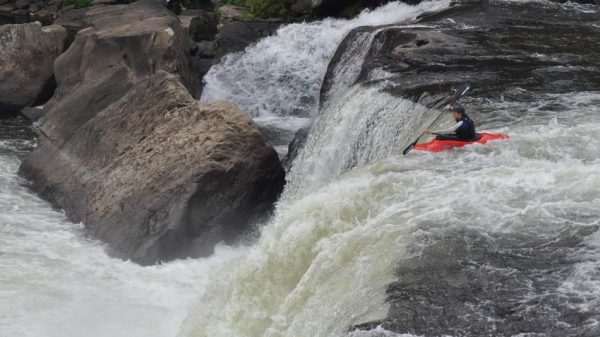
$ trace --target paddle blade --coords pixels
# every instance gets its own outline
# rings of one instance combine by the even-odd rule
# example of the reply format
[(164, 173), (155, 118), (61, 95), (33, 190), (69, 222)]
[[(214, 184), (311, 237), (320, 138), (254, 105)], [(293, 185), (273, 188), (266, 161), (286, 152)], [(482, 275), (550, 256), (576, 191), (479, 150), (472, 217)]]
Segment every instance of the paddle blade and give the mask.
[(471, 88), (469, 84), (467, 83), (466, 83), (462, 85), (458, 87), (457, 87), (454, 95), (452, 98), (453, 101), (455, 101), (463, 97), (470, 89)]
[(403, 155), (404, 155), (408, 154), (416, 145), (419, 139), (416, 140), (416, 141), (411, 144), (405, 149), (404, 148)]

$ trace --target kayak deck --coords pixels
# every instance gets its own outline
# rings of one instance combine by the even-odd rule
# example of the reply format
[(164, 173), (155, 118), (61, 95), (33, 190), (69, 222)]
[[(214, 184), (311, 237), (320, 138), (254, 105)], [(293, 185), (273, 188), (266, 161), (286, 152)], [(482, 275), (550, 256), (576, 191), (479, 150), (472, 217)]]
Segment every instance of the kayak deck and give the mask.
[(471, 141), (455, 140), (439, 140), (435, 138), (429, 142), (415, 145), (415, 150), (435, 152), (440, 152), (454, 148), (463, 147), (467, 145), (478, 143), (483, 144), (493, 140), (500, 140), (509, 139), (509, 135), (505, 134), (495, 134), (482, 132), (479, 139)]

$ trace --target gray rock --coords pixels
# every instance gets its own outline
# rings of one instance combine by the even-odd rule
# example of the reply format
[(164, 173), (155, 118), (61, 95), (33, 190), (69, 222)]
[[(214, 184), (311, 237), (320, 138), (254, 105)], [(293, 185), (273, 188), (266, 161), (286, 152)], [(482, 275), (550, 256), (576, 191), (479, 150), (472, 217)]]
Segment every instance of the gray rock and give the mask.
[[(575, 17), (557, 7), (525, 8), (532, 4), (470, 2), (464, 5), (457, 5), (436, 13), (430, 13), (419, 18), (419, 22), (436, 24), (440, 29), (420, 28), (388, 27), (380, 30), (362, 27), (350, 32), (332, 59), (322, 86), (321, 104), (334, 94), (336, 86), (385, 81), (389, 92), (395, 95), (417, 99), (423, 92), (428, 91), (432, 97), (444, 96), (456, 83), (470, 82), (480, 95), (495, 95), (513, 86), (546, 93), (562, 93), (578, 90), (600, 90), (600, 71), (597, 67), (597, 61), (600, 57), (600, 46), (592, 38), (595, 34), (592, 23), (597, 21), (597, 14), (581, 12)], [(361, 38), (366, 34), (374, 34), (369, 50), (363, 59), (352, 58), (352, 41)], [(351, 60), (351, 64), (359, 64), (353, 76), (337, 78), (342, 60)], [(526, 25), (515, 27), (506, 22), (523, 21)], [(587, 46), (585, 50), (575, 46)]]
[[(79, 31), (70, 47), (55, 63), (55, 70), (58, 86), (57, 93), (47, 106), (50, 115), (60, 115), (47, 122), (46, 128), (49, 136), (57, 140), (70, 128), (77, 128), (98, 112), (127, 93), (132, 84), (139, 78), (152, 75), (159, 70), (163, 70), (180, 75), (184, 84), (193, 93), (197, 92), (199, 79), (189, 71), (189, 61), (185, 50), (188, 40), (176, 17), (157, 2), (150, 0), (143, 0), (127, 5), (117, 5), (92, 7), (77, 14), (78, 22), (87, 27)], [(55, 131), (57, 136), (52, 136)]]
[(218, 49), (218, 48), (215, 42), (211, 41), (203, 41), (196, 44), (198, 48), (197, 53), (199, 57), (206, 58), (213, 58), (217, 55)]
[(292, 164), (294, 160), (298, 155), (304, 146), (310, 132), (310, 126), (307, 126), (298, 130), (295, 135), (292, 141), (289, 143), (287, 155), (283, 160), (283, 165), (288, 173), (291, 168)]
[(239, 21), (243, 20), (244, 16), (249, 15), (249, 10), (245, 7), (230, 5), (225, 5), (218, 8), (219, 15), (222, 21)]
[(0, 27), (0, 109), (7, 111), (18, 112), (24, 107), (34, 103), (43, 90), (46, 83), (53, 76), (53, 64), (55, 60), (62, 52), (66, 33), (65, 29), (59, 26), (52, 26), (42, 27), (41, 23), (37, 22), (19, 25), (5, 25)]
[(108, 243), (116, 256), (127, 258), (143, 264), (191, 256), (205, 256), (211, 254), (215, 244), (222, 241), (233, 243), (251, 228), (254, 222), (267, 215), (284, 184), (284, 174), (274, 149), (265, 143), (259, 131), (248, 115), (231, 104), (222, 102), (207, 105), (194, 100), (174, 75), (161, 71), (139, 81), (120, 99), (109, 104), (86, 122), (62, 134), (48, 128), (49, 120), (65, 121), (52, 110), (40, 127), (42, 131), (41, 144), (22, 165), (21, 172), (33, 181), (32, 188), (65, 210), (72, 221), (82, 221), (90, 233)]
[(56, 93), (45, 106), (46, 113), (39, 121), (40, 145), (23, 164), (21, 172), (32, 181), (32, 188), (63, 209), (72, 220), (83, 222), (90, 233), (108, 243), (115, 255), (145, 264), (182, 257), (209, 255), (218, 241), (233, 242), (259, 218), (267, 213), (283, 187), (283, 170), (274, 150), (266, 144), (250, 117), (230, 104), (220, 103), (205, 105), (195, 101), (189, 93), (193, 87), (182, 85), (188, 76), (187, 36), (178, 19), (154, 0), (142, 0), (130, 5), (117, 5), (91, 8), (82, 13), (81, 22), (89, 27), (79, 30), (71, 47), (55, 61)]
[(30, 5), (28, 0), (16, 0), (14, 4), (14, 8), (17, 9), (25, 9), (29, 8)]
[(230, 22), (220, 25), (217, 37), (217, 42), (219, 46), (219, 57), (223, 56), (227, 54), (242, 51), (248, 46), (267, 36), (273, 35), (284, 22), (282, 21), (252, 21), (250, 22)]
[(206, 11), (195, 10), (193, 11), (187, 11), (183, 13), (179, 17), (183, 24), (188, 30), (188, 34), (191, 39), (196, 42), (206, 41), (210, 41), (214, 40), (217, 33), (217, 27), (219, 19), (215, 13)]
[(43, 109), (30, 107), (27, 107), (22, 110), (21, 111), (20, 113), (25, 116), (29, 119), (34, 122), (38, 120), (44, 115), (44, 111)]

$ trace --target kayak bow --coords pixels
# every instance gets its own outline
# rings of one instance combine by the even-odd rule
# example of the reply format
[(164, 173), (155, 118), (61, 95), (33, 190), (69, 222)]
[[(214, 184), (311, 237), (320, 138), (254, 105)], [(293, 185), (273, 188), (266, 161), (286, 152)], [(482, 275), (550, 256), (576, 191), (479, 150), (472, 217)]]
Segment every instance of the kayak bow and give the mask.
[(478, 134), (482, 136), (476, 140), (472, 141), (452, 140), (439, 140), (435, 138), (429, 142), (421, 144), (416, 144), (414, 148), (415, 150), (435, 152), (440, 152), (452, 149), (453, 148), (463, 147), (467, 145), (478, 143), (483, 144), (493, 140), (501, 140), (510, 139), (509, 135), (504, 134), (480, 133)]

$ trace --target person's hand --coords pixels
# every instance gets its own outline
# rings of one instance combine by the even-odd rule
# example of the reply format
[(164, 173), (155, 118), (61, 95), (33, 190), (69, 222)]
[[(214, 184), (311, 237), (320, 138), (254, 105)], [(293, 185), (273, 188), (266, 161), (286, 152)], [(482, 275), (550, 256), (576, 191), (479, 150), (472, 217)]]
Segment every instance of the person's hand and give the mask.
[(431, 130), (427, 129), (422, 133), (425, 135), (431, 134), (432, 133)]
[(452, 106), (453, 105), (449, 104), (445, 106), (444, 109), (445, 111), (449, 111), (452, 107)]

